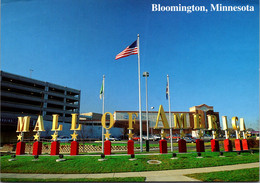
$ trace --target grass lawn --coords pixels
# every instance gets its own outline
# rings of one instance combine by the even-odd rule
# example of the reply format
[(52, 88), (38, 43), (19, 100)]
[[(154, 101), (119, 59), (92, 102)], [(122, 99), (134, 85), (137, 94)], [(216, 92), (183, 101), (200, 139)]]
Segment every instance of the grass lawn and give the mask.
[(186, 176), (200, 180), (204, 182), (259, 182), (259, 168), (251, 168), (249, 169), (245, 169), (228, 171), (224, 171), (207, 173), (202, 173), (190, 174), (186, 175)]
[(50, 179), (42, 179), (24, 178), (2, 178), (1, 181), (6, 182), (145, 182), (145, 177), (126, 177), (122, 178), (87, 178), (69, 179), (54, 178)]
[[(60, 162), (56, 162), (57, 156), (40, 156), (38, 161), (31, 161), (33, 158), (33, 156), (16, 156), (17, 161), (8, 161), (11, 157), (6, 155), (1, 157), (1, 173), (43, 173), (47, 174), (52, 173), (52, 174), (63, 173), (67, 174), (70, 173), (102, 173), (125, 172), (133, 171), (137, 172), (144, 171), (165, 170), (178, 169), (194, 168), (207, 167), (237, 164), (244, 163), (259, 162), (259, 152), (252, 155), (248, 152), (244, 152), (239, 156), (234, 152), (224, 152), (224, 157), (219, 157), (219, 153), (215, 152), (205, 152), (200, 154), (205, 158), (197, 158), (197, 153), (189, 153), (177, 154), (178, 159), (174, 160), (170, 159), (172, 155), (171, 154), (149, 155), (136, 155), (137, 161), (129, 161), (130, 156), (106, 156), (107, 161), (99, 162), (100, 156), (65, 156), (66, 161)], [(162, 162), (161, 164), (151, 164), (153, 165), (147, 163), (148, 160), (158, 160)]]

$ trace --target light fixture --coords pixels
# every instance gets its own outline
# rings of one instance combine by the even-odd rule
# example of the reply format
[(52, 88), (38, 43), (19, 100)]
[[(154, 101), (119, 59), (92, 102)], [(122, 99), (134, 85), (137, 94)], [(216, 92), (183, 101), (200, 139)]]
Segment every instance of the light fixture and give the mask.
[(102, 153), (101, 156), (102, 160), (103, 159), (105, 158), (105, 154)]
[(65, 156), (63, 154), (59, 154), (59, 158), (61, 159)]

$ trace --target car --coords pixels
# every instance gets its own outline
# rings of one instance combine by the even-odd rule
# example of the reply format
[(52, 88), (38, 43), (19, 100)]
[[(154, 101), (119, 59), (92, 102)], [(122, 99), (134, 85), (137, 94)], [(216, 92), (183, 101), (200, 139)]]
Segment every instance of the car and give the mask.
[(230, 134), (230, 138), (235, 138), (236, 136), (236, 134)]
[[(176, 140), (180, 138), (180, 135), (176, 134), (178, 135), (175, 134), (173, 136), (172, 134), (172, 139)], [(170, 135), (166, 137), (166, 139), (170, 139)]]
[(68, 142), (72, 141), (72, 138), (71, 138), (67, 136), (61, 136), (57, 138), (57, 141), (63, 142), (66, 143), (64, 142)]
[(107, 140), (112, 141), (121, 141), (121, 139), (119, 138), (117, 138), (113, 136), (112, 136)]
[[(160, 140), (160, 137), (157, 135), (149, 135), (149, 141), (155, 141)], [(143, 138), (143, 140), (147, 140), (147, 136), (145, 135), (141, 138)]]
[(149, 140), (156, 141), (160, 140), (162, 138), (158, 135), (151, 135), (150, 137), (149, 135)]
[(139, 136), (135, 136), (131, 139), (135, 141), (140, 141), (140, 137)]
[[(195, 143), (196, 141), (196, 140), (190, 137), (184, 137), (183, 139), (188, 143)], [(178, 142), (180, 139), (177, 140), (177, 141)]]
[(205, 141), (209, 141), (213, 139), (213, 136), (212, 136), (208, 134), (204, 134), (203, 137), (200, 138)]

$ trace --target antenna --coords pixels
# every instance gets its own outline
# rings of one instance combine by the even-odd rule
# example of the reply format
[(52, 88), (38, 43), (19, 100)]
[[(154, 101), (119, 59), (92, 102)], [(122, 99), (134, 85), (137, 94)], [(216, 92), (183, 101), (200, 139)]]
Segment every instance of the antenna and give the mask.
[(31, 69), (29, 70), (30, 72), (30, 78), (32, 78), (32, 72), (35, 70)]

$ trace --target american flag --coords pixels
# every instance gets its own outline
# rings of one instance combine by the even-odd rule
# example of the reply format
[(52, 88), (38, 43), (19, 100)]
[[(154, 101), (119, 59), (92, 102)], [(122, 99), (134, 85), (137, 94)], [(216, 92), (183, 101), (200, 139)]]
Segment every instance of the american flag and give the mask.
[(138, 50), (137, 41), (134, 41), (134, 42), (120, 53), (118, 55), (117, 54), (115, 58), (116, 60), (121, 58), (136, 54), (138, 54)]
[(169, 95), (168, 86), (168, 81), (167, 79), (166, 88), (166, 100), (168, 100), (168, 93)]

